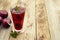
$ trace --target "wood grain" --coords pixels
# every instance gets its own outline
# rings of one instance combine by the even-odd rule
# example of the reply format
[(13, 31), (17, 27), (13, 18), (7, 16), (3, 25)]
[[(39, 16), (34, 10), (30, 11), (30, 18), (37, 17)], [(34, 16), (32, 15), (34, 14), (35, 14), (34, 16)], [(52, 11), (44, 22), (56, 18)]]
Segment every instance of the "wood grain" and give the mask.
[[(35, 0), (31, 0), (26, 3), (27, 5), (25, 17), (23, 29), (26, 30), (24, 32), (19, 34), (19, 36), (15, 39), (11, 37), (10, 36), (9, 40), (52, 40), (50, 39), (50, 35), (49, 31), (50, 33), (49, 29), (48, 18), (46, 11), (46, 9), (45, 5), (44, 0), (36, 0), (36, 6), (35, 5)], [(36, 10), (36, 14), (35, 15), (35, 10)], [(36, 7), (36, 9), (34, 8)], [(36, 20), (35, 18), (36, 16)]]
[(46, 4), (48, 15), (49, 22), (49, 26), (51, 34), (51, 40), (60, 40), (60, 29), (59, 31), (60, 27), (60, 19), (59, 21), (60, 17), (60, 6), (59, 8), (60, 4), (59, 6), (60, 0), (46, 0)]
[(51, 40), (50, 35), (49, 25), (48, 18), (46, 10), (45, 0), (36, 0), (36, 13), (37, 25), (37, 40)]
[[(36, 6), (35, 4), (35, 0), (30, 0), (28, 1), (26, 2), (28, 3), (25, 2), (27, 6), (26, 9), (25, 17), (24, 24), (23, 28), (24, 32), (20, 33), (18, 37), (15, 39), (11, 37), (10, 38), (9, 40), (52, 40), (50, 39), (50, 35), (49, 31), (50, 33), (49, 27), (48, 18), (47, 14), (44, 0), (36, 0)], [(35, 9), (35, 7), (36, 7), (36, 8)], [(35, 20), (35, 18), (36, 18), (36, 19)]]

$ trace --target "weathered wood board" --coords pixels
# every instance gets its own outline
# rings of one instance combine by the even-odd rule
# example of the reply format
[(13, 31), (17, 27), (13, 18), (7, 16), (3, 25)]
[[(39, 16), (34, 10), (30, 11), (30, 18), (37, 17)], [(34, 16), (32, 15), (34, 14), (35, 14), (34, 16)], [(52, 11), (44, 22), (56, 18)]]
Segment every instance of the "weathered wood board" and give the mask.
[(47, 12), (48, 13), (49, 25), (51, 36), (51, 40), (60, 40), (60, 0), (45, 0)]
[[(44, 0), (36, 0), (36, 5), (35, 4), (33, 5), (33, 1), (35, 3), (35, 0), (30, 0), (30, 1), (28, 1), (28, 3), (26, 3), (28, 6), (27, 6), (26, 14), (25, 17), (27, 18), (25, 19), (25, 26), (24, 26), (24, 29), (28, 29), (25, 32), (22, 33), (15, 39), (11, 37), (10, 40), (50, 40), (50, 33), (49, 33), (49, 24), (48, 24), (48, 18), (47, 18), (48, 17), (46, 12), (46, 9), (45, 9), (45, 3)], [(28, 21), (29, 24), (29, 20), (28, 19), (30, 19), (30, 22), (33, 22), (33, 24), (31, 24), (32, 25), (28, 24), (28, 26), (26, 25), (27, 23), (26, 20)], [(42, 16), (40, 20), (40, 14)], [(32, 9), (30, 9), (31, 7)], [(33, 22), (35, 20), (35, 22)], [(27, 27), (25, 28), (25, 26)], [(36, 10), (35, 7), (36, 7)], [(31, 11), (34, 10), (34, 11)], [(36, 20), (35, 17), (36, 17)], [(33, 12), (31, 13), (31, 12)], [(29, 16), (31, 16), (29, 17)], [(41, 19), (43, 19), (41, 20)], [(41, 22), (39, 23), (39, 22)], [(35, 24), (37, 24), (35, 25)], [(29, 5), (28, 4), (29, 4)], [(41, 5), (40, 4), (41, 4)], [(30, 10), (29, 10), (30, 9)], [(27, 10), (28, 10), (28, 11)], [(36, 13), (35, 13), (36, 12)], [(29, 13), (30, 13), (30, 14)], [(31, 19), (30, 19), (31, 18)], [(32, 20), (33, 20), (33, 21)], [(34, 24), (34, 25), (33, 25)], [(30, 26), (29, 25), (30, 25)]]
[[(16, 39), (11, 37), (11, 35), (9, 39), (10, 40), (51, 40), (50, 32), (49, 28), (48, 17), (46, 10), (45, 0), (21, 0), (17, 1), (17, 3), (15, 4), (13, 1), (15, 1), (16, 2), (16, 0), (12, 0), (12, 2), (10, 0), (8, 4), (9, 4), (11, 5), (8, 5), (4, 8), (2, 9), (8, 9), (14, 5), (14, 7), (18, 2), (19, 5), (20, 2), (20, 5), (24, 6), (26, 8), (25, 13), (24, 23), (22, 31)], [(2, 6), (1, 4), (0, 8)], [(4, 5), (3, 4), (3, 6), (4, 6)], [(11, 15), (10, 14), (10, 16), (11, 16)], [(10, 3), (10, 2), (11, 2), (11, 3)]]
[(48, 17), (46, 8), (45, 1), (46, 0), (36, 0), (36, 14), (37, 24), (36, 22), (37, 26), (37, 40), (51, 40), (49, 27)]

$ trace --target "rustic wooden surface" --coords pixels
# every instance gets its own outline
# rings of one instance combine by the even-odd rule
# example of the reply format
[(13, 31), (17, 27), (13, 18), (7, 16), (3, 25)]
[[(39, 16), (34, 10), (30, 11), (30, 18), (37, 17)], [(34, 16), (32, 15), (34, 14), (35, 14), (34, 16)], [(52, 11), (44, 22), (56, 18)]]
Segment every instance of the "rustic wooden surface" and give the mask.
[[(0, 8), (1, 6), (1, 10), (2, 8), (7, 10), (7, 11), (10, 10), (11, 6), (12, 8), (12, 4), (14, 6), (18, 4), (20, 3), (18, 2), (22, 2), (20, 4), (26, 8), (25, 15), (24, 23), (23, 28), (21, 34), (20, 32), (17, 38), (13, 38), (10, 36), (9, 40), (51, 40), (50, 32), (49, 27), (48, 18), (46, 10), (45, 1), (46, 0), (18, 0), (20, 1), (16, 0), (7, 0), (9, 1), (5, 0), (3, 1), (5, 2), (2, 1), (0, 5), (1, 5)], [(3, 6), (4, 7), (2, 7), (2, 6)], [(11, 17), (11, 14), (10, 15)]]
[(50, 28), (49, 26), (50, 29), (51, 35), (51, 40), (60, 40), (60, 0), (46, 0), (46, 4), (48, 15), (49, 22), (50, 26), (49, 24)]
[[(23, 32), (19, 34), (19, 36), (15, 39), (11, 37), (9, 38), (9, 40), (50, 40), (50, 33), (49, 33), (50, 31), (49, 31), (48, 17), (47, 17), (46, 8), (45, 8), (45, 3), (44, 0), (36, 0), (36, 3), (35, 3), (35, 0), (32, 0), (32, 1), (31, 0), (29, 1), (29, 0), (27, 1), (27, 3), (25, 2), (27, 4), (27, 7), (26, 7), (25, 21), (24, 21), (24, 26), (23, 26), (23, 29), (24, 31)], [(36, 10), (35, 10), (35, 7), (36, 7)], [(35, 14), (35, 11), (36, 11), (36, 14)], [(36, 4), (36, 5), (35, 5)]]
[(37, 40), (51, 40), (49, 27), (48, 18), (46, 10), (45, 0), (37, 0), (36, 3), (36, 13), (37, 25)]
[[(18, 3), (21, 1), (21, 5), (24, 6), (25, 6), (26, 10), (25, 15), (24, 23), (22, 31), (18, 36), (16, 39), (11, 37), (11, 35), (9, 39), (10, 40), (51, 40), (50, 32), (49, 27), (48, 18), (45, 5), (45, 0), (27, 0), (23, 1), (25, 0), (22, 0), (18, 1)], [(3, 9), (1, 8), (6, 9), (8, 11), (12, 6), (13, 4), (15, 7), (16, 3), (15, 5), (16, 1), (16, 0), (9, 1), (11, 0), (8, 1), (4, 0), (4, 2), (2, 1), (1, 5), (0, 3), (1, 7), (0, 5), (1, 9)], [(14, 1), (14, 2), (13, 3), (13, 1)], [(5, 3), (6, 3), (6, 4), (5, 5)], [(9, 4), (10, 4), (10, 5), (9, 6)], [(24, 5), (22, 5), (22, 4), (23, 4)], [(3, 6), (4, 7), (2, 7), (2, 6)]]

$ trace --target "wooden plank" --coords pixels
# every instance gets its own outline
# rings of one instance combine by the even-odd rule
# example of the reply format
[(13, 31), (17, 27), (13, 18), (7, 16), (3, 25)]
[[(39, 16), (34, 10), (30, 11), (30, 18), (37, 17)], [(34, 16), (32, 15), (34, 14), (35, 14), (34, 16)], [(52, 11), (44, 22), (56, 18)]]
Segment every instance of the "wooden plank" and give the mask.
[[(51, 36), (51, 40), (60, 40), (60, 29), (59, 31), (60, 27), (60, 4), (59, 6), (60, 0), (48, 0), (50, 1), (46, 0), (46, 5), (48, 13), (49, 23), (50, 27), (48, 28), (50, 28)], [(49, 4), (48, 5), (48, 3), (49, 3)], [(50, 10), (51, 10), (51, 11), (50, 12)]]
[(45, 5), (45, 0), (36, 0), (36, 13), (37, 25), (37, 40), (51, 40), (49, 27), (48, 18)]
[(1, 29), (0, 32), (0, 40), (8, 40), (10, 35), (11, 30), (11, 26), (9, 29)]
[(24, 21), (23, 30), (22, 29), (23, 32), (19, 34), (19, 36), (15, 39), (11, 37), (10, 36), (9, 40), (35, 40), (36, 35), (35, 32), (35, 0), (27, 0), (23, 1), (25, 0), (19, 0), (23, 3), (21, 4), (25, 3), (26, 4), (26, 8), (25, 17)]

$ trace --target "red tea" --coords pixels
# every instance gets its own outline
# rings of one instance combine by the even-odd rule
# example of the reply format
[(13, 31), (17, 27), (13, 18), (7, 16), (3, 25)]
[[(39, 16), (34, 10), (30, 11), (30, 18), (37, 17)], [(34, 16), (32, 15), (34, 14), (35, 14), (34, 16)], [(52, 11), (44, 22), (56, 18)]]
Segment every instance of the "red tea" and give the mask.
[(14, 10), (13, 8), (11, 12), (13, 20), (15, 30), (16, 29), (17, 30), (21, 30), (23, 25), (25, 12), (24, 8), (20, 7), (19, 6), (17, 10), (16, 11), (14, 7)]

